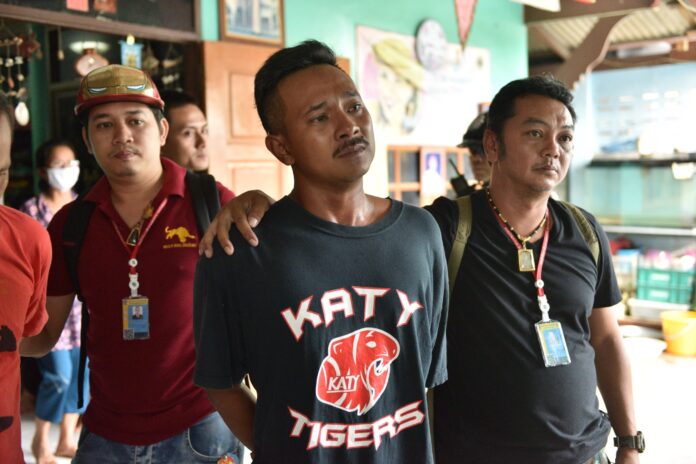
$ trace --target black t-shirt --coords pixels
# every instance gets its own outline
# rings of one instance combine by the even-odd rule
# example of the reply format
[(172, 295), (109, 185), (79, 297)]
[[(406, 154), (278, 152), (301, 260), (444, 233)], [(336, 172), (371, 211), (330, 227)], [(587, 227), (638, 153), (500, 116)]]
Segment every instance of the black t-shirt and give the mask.
[(367, 227), (347, 227), (316, 218), (288, 197), (274, 204), (256, 230), (261, 245), (253, 249), (233, 230), (231, 236), (236, 253), (228, 258), (218, 246), (212, 259), (201, 259), (196, 272), (194, 330), (197, 345), (196, 384), (209, 388), (228, 388), (239, 383), (248, 371), (259, 394), (254, 425), (255, 463), (266, 464), (292, 463), (419, 464), (432, 463), (425, 389), (441, 384), (447, 379), (445, 341), (447, 294), (446, 261), (436, 222), (427, 212), (393, 200), (386, 217)]
[[(578, 464), (587, 460), (605, 445), (610, 427), (608, 420), (598, 409), (596, 374), (588, 320), (593, 308), (615, 305), (621, 298), (614, 275), (606, 236), (592, 216), (587, 215), (600, 240), (601, 254), (598, 265), (594, 261), (588, 246), (570, 213), (553, 199), (549, 201), (552, 223), (542, 277), (550, 306), (550, 318), (561, 322), (572, 362), (568, 365), (545, 368), (534, 326), (541, 318), (535, 291), (533, 273), (518, 271), (516, 248), (497, 221), (483, 191), (472, 194), (472, 213), (473, 225), (451, 299), (448, 328), (448, 382), (435, 390), (435, 445), (438, 464), (463, 463), (528, 464)], [(456, 202), (442, 198), (428, 208), (440, 225), (446, 253), (450, 252), (458, 221)], [(541, 244), (539, 240), (532, 245), (538, 258)]]

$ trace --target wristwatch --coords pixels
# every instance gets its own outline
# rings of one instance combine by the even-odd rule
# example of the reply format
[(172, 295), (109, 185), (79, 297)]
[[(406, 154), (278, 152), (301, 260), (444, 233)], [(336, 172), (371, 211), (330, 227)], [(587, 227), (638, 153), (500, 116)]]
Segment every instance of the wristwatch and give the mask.
[(614, 446), (619, 447), (623, 447), (635, 449), (641, 454), (645, 449), (645, 441), (642, 432), (638, 430), (637, 435), (633, 436), (622, 436), (614, 438)]

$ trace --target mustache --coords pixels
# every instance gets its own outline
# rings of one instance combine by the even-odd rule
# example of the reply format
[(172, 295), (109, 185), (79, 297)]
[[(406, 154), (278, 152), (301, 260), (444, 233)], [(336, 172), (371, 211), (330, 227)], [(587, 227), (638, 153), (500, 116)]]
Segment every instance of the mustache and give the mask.
[(560, 166), (558, 163), (554, 163), (553, 161), (549, 161), (549, 162), (540, 163), (535, 166), (534, 165), (534, 169), (542, 169), (550, 167), (559, 172)]
[(140, 154), (140, 152), (136, 147), (128, 145), (124, 145), (119, 148), (112, 153), (113, 155), (124, 152), (127, 152), (135, 154)]
[(369, 142), (366, 137), (362, 136), (357, 136), (348, 140), (343, 143), (334, 151), (333, 156), (335, 157), (340, 155), (341, 153), (354, 147), (354, 146), (362, 144), (362, 145), (369, 146)]

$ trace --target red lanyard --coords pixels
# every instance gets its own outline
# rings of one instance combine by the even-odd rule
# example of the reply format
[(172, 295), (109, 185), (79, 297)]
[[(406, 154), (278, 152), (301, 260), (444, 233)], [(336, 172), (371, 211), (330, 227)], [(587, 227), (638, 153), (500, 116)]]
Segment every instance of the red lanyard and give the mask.
[[(541, 250), (540, 252), (539, 261), (536, 270), (534, 284), (537, 290), (537, 296), (539, 305), (544, 321), (548, 321), (548, 312), (550, 308), (544, 290), (544, 283), (542, 279), (542, 270), (547, 249), (551, 223), (551, 217), (549, 209), (547, 207), (547, 217), (549, 218), (545, 224)], [(518, 250), (522, 248), (522, 246), (512, 232), (508, 227), (494, 211), (494, 215), (496, 219)]]
[(126, 241), (123, 237), (114, 221), (111, 221), (114, 228), (129, 256), (130, 275), (136, 275), (137, 260), (136, 258), (140, 247), (151, 227), (163, 209), (167, 202), (167, 197), (160, 204), (155, 211), (140, 235), (136, 244), (130, 249)]

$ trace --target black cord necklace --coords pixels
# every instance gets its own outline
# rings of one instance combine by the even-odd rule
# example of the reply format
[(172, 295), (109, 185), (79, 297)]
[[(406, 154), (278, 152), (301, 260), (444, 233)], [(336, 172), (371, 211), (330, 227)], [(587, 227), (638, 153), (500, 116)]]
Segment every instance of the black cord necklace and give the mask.
[(538, 232), (543, 228), (547, 220), (548, 209), (541, 221), (535, 229), (526, 237), (520, 235), (507, 220), (495, 204), (490, 193), (489, 187), (485, 189), (490, 206), (497, 215), (507, 229), (516, 237), (519, 242), (520, 247), (518, 247), (518, 267), (521, 272), (535, 271), (535, 266), (533, 250), (526, 247), (527, 242)]

